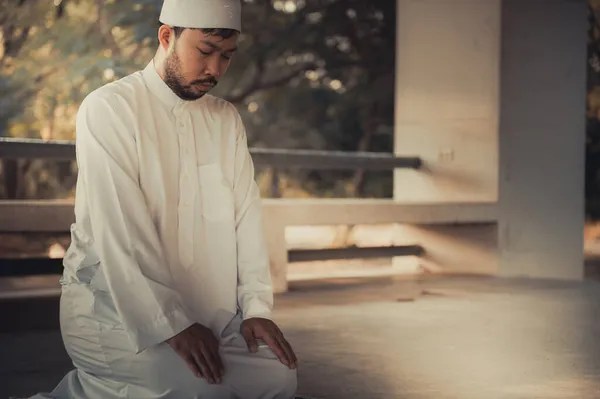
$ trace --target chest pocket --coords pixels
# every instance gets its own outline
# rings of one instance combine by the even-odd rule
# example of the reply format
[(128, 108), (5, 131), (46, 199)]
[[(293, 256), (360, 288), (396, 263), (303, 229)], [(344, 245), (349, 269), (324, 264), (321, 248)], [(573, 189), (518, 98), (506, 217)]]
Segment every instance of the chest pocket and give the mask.
[(207, 220), (222, 221), (229, 220), (233, 220), (235, 214), (233, 192), (222, 172), (220, 165), (217, 163), (202, 165), (198, 167), (198, 175), (201, 199), (201, 208), (202, 216)]

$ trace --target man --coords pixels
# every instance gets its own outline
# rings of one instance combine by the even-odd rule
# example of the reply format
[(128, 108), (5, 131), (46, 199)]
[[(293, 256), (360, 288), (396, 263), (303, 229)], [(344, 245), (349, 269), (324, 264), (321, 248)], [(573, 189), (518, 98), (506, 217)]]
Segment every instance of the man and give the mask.
[(49, 397), (57, 398), (241, 398), (293, 398), (296, 390), (296, 355), (277, 326), (269, 319), (273, 301), (268, 256), (262, 230), (261, 204), (243, 123), (233, 105), (207, 94), (224, 74), (236, 50), (241, 22), (240, 0), (165, 0), (160, 16), (159, 45), (155, 57), (145, 69), (93, 91), (83, 102), (77, 116), (76, 145), (79, 170), (75, 208), (76, 222), (71, 229), (72, 243), (65, 255), (61, 302), (61, 329), (66, 348), (75, 366)]

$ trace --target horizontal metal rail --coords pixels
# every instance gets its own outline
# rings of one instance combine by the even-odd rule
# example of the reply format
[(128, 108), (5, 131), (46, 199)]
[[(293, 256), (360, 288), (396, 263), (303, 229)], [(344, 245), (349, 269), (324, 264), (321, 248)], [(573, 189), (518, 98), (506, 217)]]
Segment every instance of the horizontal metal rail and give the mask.
[(40, 275), (55, 275), (62, 274), (63, 268), (63, 258), (41, 258), (4, 258), (0, 259), (0, 277), (18, 277)]
[[(424, 251), (422, 247), (417, 245), (408, 245), (404, 246), (366, 247), (329, 248), (323, 249), (293, 249), (288, 251), (288, 262), (300, 262), (334, 260), (347, 259), (364, 259), (381, 258), (401, 256), (421, 256)], [(45, 258), (34, 257), (30, 258), (6, 258), (0, 259), (0, 277), (17, 277), (39, 275), (53, 275), (62, 274), (63, 268), (63, 259), (59, 258)]]
[[(419, 157), (398, 157), (386, 153), (327, 151), (251, 148), (250, 152), (256, 165), (269, 166), (281, 168), (305, 168), (327, 170), (363, 169), (368, 170), (392, 170), (396, 168), (406, 168), (419, 169), (423, 163)], [(18, 159), (23, 158), (30, 159), (75, 160), (75, 141), (46, 141), (38, 139), (24, 139), (0, 138), (0, 158), (9, 159)]]
[(73, 141), (60, 140), (52, 141), (46, 141), (38, 139), (20, 139), (4, 138), (0, 137), (0, 158), (9, 159), (20, 159), (18, 158), (32, 159), (37, 158), (41, 159), (62, 160), (75, 160), (75, 146)]
[(384, 258), (403, 256), (422, 256), (424, 251), (422, 247), (417, 245), (407, 245), (403, 246), (369, 247), (328, 248), (326, 249), (293, 249), (288, 251), (288, 262), (303, 262), (348, 259), (361, 259)]
[(269, 166), (281, 168), (287, 168), (292, 167), (325, 170), (340, 170), (353, 169), (376, 170), (392, 170), (397, 168), (418, 169), (422, 166), (422, 160), (418, 157), (397, 157), (390, 154), (383, 153), (361, 152), (325, 151), (307, 150), (265, 149), (255, 148), (251, 148), (250, 152), (256, 165)]

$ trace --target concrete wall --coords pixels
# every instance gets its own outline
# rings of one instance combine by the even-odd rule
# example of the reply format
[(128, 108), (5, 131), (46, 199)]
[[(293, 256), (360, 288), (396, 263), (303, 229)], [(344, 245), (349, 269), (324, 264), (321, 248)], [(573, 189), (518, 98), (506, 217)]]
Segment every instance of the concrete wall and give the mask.
[(420, 155), (424, 160), (427, 168), (417, 173), (410, 170), (398, 170), (395, 175), (394, 189), (395, 199), (402, 202), (415, 201), (423, 202), (496, 201), (498, 193), (498, 158), (497, 143), (500, 31), (500, 0), (473, 1), (399, 0), (397, 8), (396, 81), (396, 131), (395, 152), (399, 155)]
[[(414, 202), (499, 201), (499, 225), (421, 227), (412, 225), (398, 226), (396, 240), (399, 244), (418, 239), (430, 254), (421, 263), (438, 270), (581, 279), (583, 269), (585, 60), (586, 42), (586, 5), (585, 1), (472, 1), (398, 0), (397, 72), (396, 81), (396, 154), (422, 156), (427, 164), (424, 171), (399, 170), (395, 174), (394, 199), (402, 203)], [(415, 263), (400, 258), (395, 261), (399, 267), (415, 267)]]

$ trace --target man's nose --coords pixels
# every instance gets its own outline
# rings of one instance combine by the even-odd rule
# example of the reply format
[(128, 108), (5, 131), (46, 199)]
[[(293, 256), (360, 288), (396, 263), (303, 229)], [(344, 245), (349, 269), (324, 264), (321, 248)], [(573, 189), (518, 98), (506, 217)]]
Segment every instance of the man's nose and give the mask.
[(219, 78), (221, 74), (220, 69), (220, 58), (218, 55), (209, 58), (206, 63), (206, 74), (213, 77), (217, 80)]

